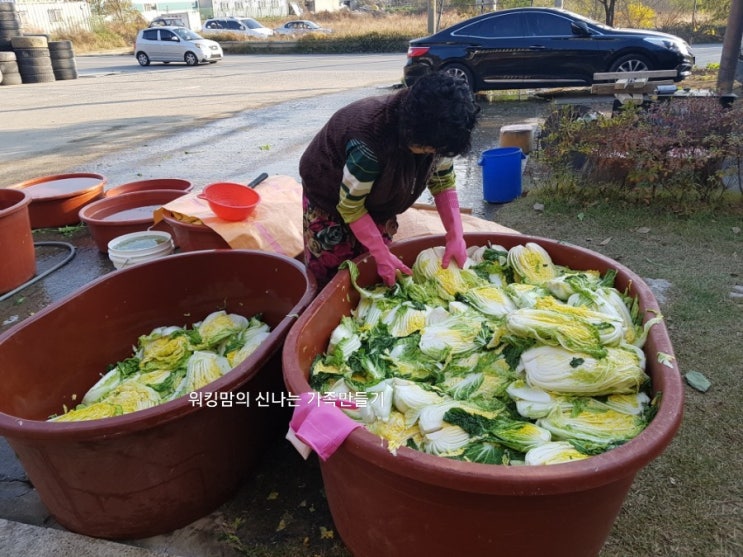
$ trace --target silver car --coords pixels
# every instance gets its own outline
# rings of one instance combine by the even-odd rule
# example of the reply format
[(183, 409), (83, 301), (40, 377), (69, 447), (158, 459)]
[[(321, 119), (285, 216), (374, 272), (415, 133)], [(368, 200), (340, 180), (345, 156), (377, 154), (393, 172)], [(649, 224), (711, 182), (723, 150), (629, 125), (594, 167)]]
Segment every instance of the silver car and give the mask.
[(239, 18), (230, 17), (226, 18), (219, 18), (209, 19), (205, 21), (201, 32), (206, 35), (217, 33), (233, 33), (260, 38), (264, 38), (274, 35), (273, 30), (264, 26), (253, 18)]
[(136, 38), (134, 54), (140, 65), (147, 66), (152, 62), (185, 62), (188, 66), (193, 66), (203, 63), (215, 63), (223, 58), (223, 51), (219, 43), (205, 38), (185, 27), (166, 26), (149, 28), (140, 31)]
[(281, 35), (301, 35), (311, 33), (327, 34), (332, 33), (332, 29), (322, 27), (310, 20), (295, 20), (287, 22), (281, 26), (274, 29), (274, 33)]

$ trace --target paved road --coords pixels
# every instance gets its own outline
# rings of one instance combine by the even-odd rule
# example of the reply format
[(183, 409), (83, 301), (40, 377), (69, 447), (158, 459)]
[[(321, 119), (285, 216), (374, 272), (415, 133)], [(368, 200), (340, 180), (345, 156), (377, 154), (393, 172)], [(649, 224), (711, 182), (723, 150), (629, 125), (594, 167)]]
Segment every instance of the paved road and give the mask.
[(701, 68), (705, 68), (710, 64), (719, 64), (721, 59), (722, 49), (722, 44), (718, 44), (704, 44), (692, 45), (692, 49), (696, 58), (695, 65)]
[[(275, 114), (277, 129), (291, 122), (298, 126), (314, 112), (313, 104), (323, 105), (329, 96), (344, 92), (391, 86), (400, 82), (405, 54), (375, 55), (318, 55), (304, 56), (258, 55), (230, 56), (218, 64), (190, 68), (176, 65), (153, 65), (147, 68), (138, 67), (132, 56), (78, 57), (80, 79), (3, 87), (0, 108), (0, 145), (3, 149), (0, 164), (0, 187), (33, 177), (71, 171), (116, 152), (125, 153), (149, 147), (156, 139), (192, 129), (204, 129), (208, 124), (244, 115), (254, 109), (302, 99), (311, 99), (315, 102), (301, 108), (304, 112), (286, 109)], [(272, 144), (272, 137), (239, 136), (232, 130), (233, 141), (242, 141), (264, 146)], [(208, 138), (196, 147), (200, 161), (211, 161), (215, 154)], [(154, 159), (166, 160), (169, 153), (150, 149)]]
[[(296, 176), (296, 162), (308, 140), (334, 110), (364, 95), (387, 92), (401, 80), (405, 54), (335, 55), (230, 55), (217, 64), (196, 67), (156, 64), (141, 68), (130, 53), (113, 56), (78, 56), (79, 79), (1, 88), (0, 119), (0, 187), (35, 177), (73, 171), (94, 171), (104, 173), (111, 185), (149, 177), (184, 177), (201, 186), (216, 180), (248, 180), (261, 171)], [(694, 45), (698, 66), (719, 60), (721, 45)]]

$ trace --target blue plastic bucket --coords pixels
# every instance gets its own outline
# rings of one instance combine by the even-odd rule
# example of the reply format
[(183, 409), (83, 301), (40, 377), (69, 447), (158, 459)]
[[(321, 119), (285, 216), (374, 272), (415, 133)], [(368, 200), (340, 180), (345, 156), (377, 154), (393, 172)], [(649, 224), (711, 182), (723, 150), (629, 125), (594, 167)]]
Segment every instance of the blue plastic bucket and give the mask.
[(522, 160), (526, 157), (520, 147), (506, 147), (487, 150), (483, 152), (478, 163), (483, 169), (483, 195), (486, 202), (493, 203), (503, 203), (512, 201), (521, 195), (522, 187)]

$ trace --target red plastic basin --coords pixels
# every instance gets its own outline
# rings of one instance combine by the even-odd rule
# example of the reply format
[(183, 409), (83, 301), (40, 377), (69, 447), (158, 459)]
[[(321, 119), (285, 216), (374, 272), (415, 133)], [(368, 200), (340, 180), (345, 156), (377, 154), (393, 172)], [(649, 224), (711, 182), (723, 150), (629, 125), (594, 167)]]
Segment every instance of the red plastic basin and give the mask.
[(225, 182), (221, 182), (208, 185), (204, 189), (197, 197), (207, 201), (211, 209), (219, 218), (229, 221), (241, 221), (247, 218), (253, 211), (260, 201), (260, 195), (253, 189), (241, 184)]

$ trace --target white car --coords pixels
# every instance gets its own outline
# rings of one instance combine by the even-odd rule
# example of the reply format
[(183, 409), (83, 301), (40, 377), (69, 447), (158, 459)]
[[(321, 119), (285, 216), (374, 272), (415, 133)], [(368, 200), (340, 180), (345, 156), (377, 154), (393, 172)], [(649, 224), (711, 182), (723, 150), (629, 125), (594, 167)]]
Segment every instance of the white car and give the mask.
[(234, 33), (261, 38), (265, 38), (274, 35), (273, 30), (264, 26), (254, 19), (250, 18), (217, 18), (209, 19), (205, 21), (201, 32), (205, 34), (218, 33)]
[(134, 54), (140, 65), (147, 66), (152, 62), (185, 62), (188, 66), (193, 66), (203, 63), (215, 63), (223, 58), (223, 51), (221, 45), (214, 41), (204, 38), (193, 31), (184, 27), (165, 26), (145, 29), (139, 32), (136, 39)]

